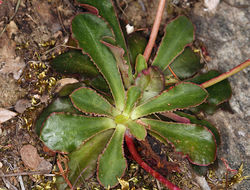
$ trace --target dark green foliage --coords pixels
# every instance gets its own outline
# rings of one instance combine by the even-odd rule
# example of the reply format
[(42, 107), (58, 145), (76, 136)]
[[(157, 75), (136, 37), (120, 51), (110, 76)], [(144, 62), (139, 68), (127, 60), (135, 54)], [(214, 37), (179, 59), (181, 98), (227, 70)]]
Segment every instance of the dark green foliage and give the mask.
[[(193, 109), (193, 111), (197, 112), (204, 111), (209, 114), (213, 114), (216, 110), (220, 104), (230, 99), (232, 92), (231, 87), (227, 79), (205, 89), (208, 91), (209, 95), (205, 103)], [(221, 73), (217, 71), (213, 70), (209, 71), (209, 72), (201, 74), (197, 76), (192, 79), (188, 80), (188, 81), (200, 84), (220, 75)]]
[[(166, 32), (152, 65), (147, 64), (142, 54), (146, 44), (145, 38), (135, 33), (128, 38), (128, 50), (112, 5), (112, 0), (78, 0), (78, 2), (88, 4), (88, 8), (94, 10), (95, 14), (85, 13), (77, 15), (72, 21), (72, 35), (81, 50), (71, 50), (54, 59), (51, 64), (57, 72), (82, 74), (84, 81), (82, 82), (66, 86), (59, 93), (59, 97), (44, 110), (36, 122), (36, 131), (46, 146), (53, 150), (69, 153), (70, 160), (68, 164), (70, 170), (67, 177), (74, 187), (79, 186), (82, 180), (89, 178), (97, 169), (97, 177), (100, 183), (106, 188), (116, 186), (118, 182), (117, 178), (122, 178), (127, 166), (124, 154), (124, 137), (128, 131), (138, 140), (144, 140), (148, 132), (163, 143), (171, 143), (177, 152), (181, 152), (193, 163), (199, 165), (208, 165), (214, 162), (216, 155), (216, 149), (221, 140), (217, 129), (208, 122), (182, 112), (175, 113), (190, 120), (190, 123), (160, 121), (158, 118), (150, 119), (154, 113), (174, 112), (178, 109), (200, 108), (207, 104), (216, 106), (226, 100), (232, 94), (226, 81), (205, 90), (199, 84), (219, 74), (214, 72), (196, 77), (186, 82), (179, 81), (189, 78), (197, 73), (202, 67), (199, 61), (199, 57), (188, 46), (192, 43), (194, 35), (193, 24), (184, 16), (178, 17), (167, 25)], [(58, 183), (59, 189), (65, 189), (66, 185), (60, 177)], [(174, 79), (171, 72), (168, 71), (170, 66), (179, 79)], [(168, 77), (172, 78), (173, 83), (165, 83)], [(222, 95), (221, 88), (227, 89), (227, 93)], [(85, 52), (84, 56), (81, 52)]]
[(91, 61), (88, 55), (84, 54), (83, 54), (81, 50), (71, 50), (67, 52), (58, 56), (54, 59), (51, 62), (51, 66), (58, 72), (69, 74), (80, 74), (89, 77), (94, 77), (98, 75), (99, 75), (99, 73), (97, 69), (93, 63)]

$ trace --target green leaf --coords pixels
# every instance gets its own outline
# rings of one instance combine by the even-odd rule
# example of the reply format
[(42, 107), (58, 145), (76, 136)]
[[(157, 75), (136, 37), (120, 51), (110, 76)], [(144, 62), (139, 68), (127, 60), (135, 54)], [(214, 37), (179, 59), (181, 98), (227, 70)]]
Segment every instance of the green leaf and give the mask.
[(191, 166), (194, 172), (200, 176), (206, 176), (208, 174), (209, 170), (210, 167), (208, 166), (200, 166), (192, 164), (191, 165)]
[(200, 104), (207, 98), (207, 94), (206, 90), (205, 90), (198, 85), (197, 85), (190, 83), (179, 83), (179, 84), (170, 89), (165, 91), (158, 96), (143, 104), (139, 106), (134, 109), (131, 115), (131, 118), (134, 119), (154, 113), (159, 112), (170, 111), (178, 109), (182, 109), (199, 105)]
[(75, 150), (83, 141), (89, 138), (99, 132), (115, 127), (115, 124), (113, 120), (108, 118), (102, 117), (87, 117), (80, 115), (74, 115), (59, 113), (54, 113), (47, 119), (43, 126), (41, 134), (41, 138), (47, 147), (53, 150), (65, 152), (71, 152)]
[(88, 53), (103, 75), (110, 87), (113, 96), (115, 101), (116, 107), (121, 110), (124, 108), (125, 100), (125, 93), (120, 73), (117, 67), (115, 58), (107, 47), (99, 41), (104, 37), (113, 37), (112, 31), (108, 27), (107, 23), (97, 16), (90, 14), (79, 14), (73, 19), (72, 24), (72, 30), (74, 37), (78, 42), (79, 47), (81, 47), (84, 52)]
[[(76, 190), (77, 185), (83, 183), (83, 180), (85, 180), (89, 178), (93, 175), (96, 170), (97, 166), (97, 160), (99, 155), (101, 154), (109, 140), (114, 132), (114, 131), (115, 130), (111, 129), (110, 130), (106, 130), (97, 134), (88, 140), (84, 143), (75, 151), (69, 154), (69, 164), (68, 162), (69, 172), (68, 179), (69, 179), (72, 185), (74, 185), (74, 186)], [(63, 184), (59, 184), (58, 188), (61, 189), (65, 189), (67, 185), (65, 182)]]
[(153, 97), (158, 95), (163, 91), (164, 87), (164, 77), (163, 75), (157, 67), (149, 67), (148, 69), (144, 70), (140, 73), (138, 75), (135, 81), (135, 85), (143, 92), (139, 104), (146, 102)]
[(125, 122), (125, 126), (128, 128), (129, 128), (130, 133), (139, 140), (145, 140), (147, 133), (147, 132), (144, 126), (140, 124), (135, 121), (130, 121), (126, 123)]
[(35, 123), (35, 130), (38, 136), (40, 136), (41, 129), (44, 122), (51, 113), (56, 112), (63, 112), (74, 113), (81, 114), (81, 112), (79, 111), (73, 106), (69, 97), (64, 97), (66, 98), (56, 98), (53, 102), (49, 104), (49, 106), (44, 109), (37, 119)]
[[(198, 112), (203, 111), (208, 114), (214, 114), (214, 112), (220, 107), (218, 106), (231, 98), (232, 92), (230, 84), (228, 80), (226, 79), (214, 85), (207, 88), (205, 89), (207, 90), (209, 95), (206, 101), (202, 104), (194, 108), (190, 109), (192, 111), (195, 113), (200, 113)], [(221, 73), (217, 71), (213, 70), (210, 71), (199, 75), (189, 80), (190, 81), (195, 83), (200, 84), (220, 75)]]
[[(229, 81), (226, 79), (222, 81), (211, 86), (205, 89), (208, 91), (209, 95), (207, 99), (207, 102), (210, 104), (218, 105), (226, 101), (231, 98), (232, 92), (231, 87)], [(221, 73), (215, 70), (212, 70), (208, 72), (197, 76), (190, 80), (188, 81), (193, 82), (199, 84), (200, 84), (220, 75)]]
[(143, 55), (142, 54), (138, 54), (138, 56), (136, 58), (135, 72), (135, 76), (137, 76), (138, 73), (142, 72), (142, 70), (147, 69), (147, 64), (145, 59)]
[(59, 55), (51, 61), (51, 65), (57, 72), (69, 74), (81, 74), (85, 76), (92, 77), (94, 77), (98, 75), (99, 73), (95, 65), (93, 64), (88, 56), (88, 55), (82, 53), (82, 51), (78, 50), (69, 50), (69, 51), (60, 55)]
[(181, 81), (172, 75), (168, 75), (170, 76), (165, 76), (165, 87), (167, 87), (167, 88), (176, 84), (180, 82)]
[(193, 41), (194, 37), (194, 28), (191, 22), (187, 17), (183, 16), (180, 16), (174, 20), (167, 25), (166, 30), (165, 36), (163, 38), (157, 54), (152, 64), (152, 65), (157, 66), (162, 70), (162, 71), (166, 69), (169, 64), (182, 52), (185, 47)]
[(124, 158), (123, 147), (124, 136), (126, 129), (127, 128), (123, 125), (117, 125), (116, 129), (108, 145), (103, 154), (103, 155), (100, 156), (97, 173), (98, 179), (103, 186), (107, 188), (109, 187), (113, 187), (118, 184), (118, 180), (117, 179), (122, 177), (124, 173), (127, 166), (125, 156)]
[(124, 111), (125, 114), (129, 115), (132, 110), (135, 106), (137, 102), (141, 95), (141, 90), (136, 86), (132, 86), (128, 89), (127, 93), (127, 97), (126, 104)]
[(197, 114), (201, 112), (201, 111), (205, 112), (205, 113), (210, 115), (214, 114), (219, 107), (219, 106), (214, 105), (216, 104), (212, 104), (205, 102), (204, 103), (196, 107), (190, 108), (190, 112), (191, 110), (192, 112)]
[(216, 144), (213, 135), (205, 128), (201, 126), (192, 124), (186, 124), (166, 122), (162, 121), (142, 118), (141, 121), (149, 125), (150, 130), (154, 132), (150, 134), (156, 133), (162, 137), (165, 137), (167, 141), (170, 141), (174, 145), (176, 152), (181, 152), (188, 157), (191, 162), (198, 165), (209, 165), (215, 160), (216, 156)]
[[(204, 65), (200, 64), (200, 57), (194, 53), (192, 49), (190, 47), (186, 47), (182, 53), (169, 65), (173, 71), (178, 77), (178, 78), (182, 80), (187, 78), (191, 77), (199, 71), (203, 66)], [(166, 68), (166, 69), (164, 72), (165, 75), (171, 75), (169, 68)]]
[(220, 145), (221, 141), (220, 137), (220, 133), (219, 133), (218, 129), (209, 122), (205, 120), (199, 119), (198, 119), (194, 116), (189, 114), (183, 113), (185, 112), (176, 111), (175, 113), (181, 116), (189, 119), (191, 123), (207, 127), (214, 135), (216, 140), (216, 144), (219, 145)]
[(119, 47), (123, 48), (125, 52), (125, 58), (129, 67), (129, 71), (128, 74), (131, 82), (133, 80), (132, 73), (132, 71), (128, 54), (127, 48), (122, 31), (120, 27), (119, 21), (114, 9), (112, 0), (99, 0), (95, 1), (91, 0), (76, 0), (80, 3), (83, 4), (87, 4), (92, 6), (98, 9), (98, 11), (99, 15), (105, 19), (109, 24), (114, 32), (116, 43)]
[(89, 86), (90, 86), (98, 91), (101, 91), (107, 93), (111, 95), (111, 93), (108, 85), (104, 78), (101, 75), (97, 77), (90, 80), (85, 80), (85, 83)]
[(128, 75), (129, 70), (129, 66), (126, 63), (126, 61), (123, 56), (124, 54), (124, 50), (122, 48), (118, 47), (115, 46), (106, 42), (102, 41), (102, 43), (108, 47), (110, 49), (114, 56), (116, 60), (117, 65), (119, 69), (125, 86), (127, 89), (130, 85), (129, 74)]
[(127, 41), (128, 39), (128, 46), (132, 62), (133, 67), (134, 66), (136, 62), (136, 59), (139, 54), (143, 54), (144, 51), (146, 47), (147, 43), (148, 40), (138, 32), (135, 32), (129, 35)]
[(100, 95), (98, 94), (93, 90), (88, 88), (83, 87), (74, 91), (70, 96), (71, 99), (74, 106), (81, 111), (85, 113), (93, 113), (97, 115), (101, 115), (112, 116), (118, 112), (109, 102)]

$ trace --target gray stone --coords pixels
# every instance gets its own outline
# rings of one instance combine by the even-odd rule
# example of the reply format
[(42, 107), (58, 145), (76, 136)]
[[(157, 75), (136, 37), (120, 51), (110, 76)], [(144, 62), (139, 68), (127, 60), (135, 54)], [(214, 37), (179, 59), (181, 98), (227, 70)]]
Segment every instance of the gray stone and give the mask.
[[(194, 9), (192, 19), (196, 27), (196, 34), (197, 38), (203, 41), (209, 52), (212, 61), (207, 65), (209, 69), (217, 69), (223, 72), (227, 71), (248, 59), (250, 54), (250, 26), (249, 24), (250, 18), (249, 14), (250, 10), (249, 6), (245, 8), (237, 8), (229, 5), (222, 1), (217, 8), (216, 12), (212, 15), (205, 12), (201, 7)], [(209, 116), (208, 119), (217, 126), (221, 133), (222, 143), (218, 150), (218, 158), (225, 158), (232, 169), (238, 169), (241, 163), (244, 163), (244, 175), (250, 175), (250, 135), (249, 131), (250, 115), (250, 96), (249, 94), (250, 90), (249, 77), (250, 67), (229, 78), (232, 87), (233, 93), (230, 103), (232, 109), (234, 113), (225, 112), (220, 110), (216, 112), (213, 116)], [(250, 180), (246, 180), (233, 188), (235, 189), (250, 189)], [(220, 160), (217, 174), (223, 176), (226, 168)], [(249, 0), (243, 0), (239, 1), (229, 1), (230, 4), (238, 5), (249, 4)]]

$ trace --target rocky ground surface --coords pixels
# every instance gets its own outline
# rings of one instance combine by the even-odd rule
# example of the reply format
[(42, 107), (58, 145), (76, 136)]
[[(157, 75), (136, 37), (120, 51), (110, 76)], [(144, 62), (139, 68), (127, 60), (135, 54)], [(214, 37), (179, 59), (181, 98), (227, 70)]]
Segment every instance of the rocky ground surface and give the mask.
[[(215, 13), (209, 14), (196, 7), (193, 11), (192, 18), (197, 30), (196, 31), (197, 37), (202, 40), (208, 49), (211, 57), (212, 61), (207, 65), (209, 69), (217, 69), (223, 72), (226, 72), (238, 64), (243, 62), (250, 56), (250, 30), (249, 1), (245, 0), (232, 0), (228, 1), (222, 1), (216, 9)], [(250, 85), (249, 81), (250, 77), (250, 68), (248, 68), (243, 71), (229, 78), (232, 87), (233, 93), (232, 97), (229, 102), (233, 112), (225, 112), (220, 110), (213, 115), (208, 117), (220, 130), (222, 138), (222, 144), (219, 148), (219, 157), (227, 158), (229, 165), (233, 168), (239, 168), (240, 164), (245, 163), (244, 175), (250, 175), (250, 166), (250, 130), (249, 126), (250, 120), (250, 97), (249, 95)], [(236, 189), (250, 189), (250, 181), (246, 180), (245, 182), (239, 185)], [(223, 170), (220, 169), (216, 172), (223, 174)], [(219, 168), (223, 167), (220, 163)]]
[[(43, 152), (41, 143), (35, 134), (32, 125), (36, 117), (43, 107), (47, 105), (53, 92), (54, 82), (62, 77), (49, 69), (49, 60), (54, 56), (65, 50), (64, 46), (70, 35), (69, 30), (71, 17), (77, 12), (74, 2), (67, 0), (63, 1), (57, 0), (53, 1), (3, 0), (0, 4), (0, 32), (4, 30), (0, 35), (0, 173), (30, 172), (32, 170), (39, 170), (39, 167), (51, 168), (51, 164), (54, 164), (54, 159)], [(196, 36), (207, 47), (211, 60), (206, 66), (210, 69), (217, 69), (224, 72), (249, 58), (250, 48), (250, 15), (249, 0), (222, 0), (216, 9), (209, 12), (205, 9), (203, 2), (195, 1), (175, 0), (169, 14), (165, 12), (161, 29), (163, 30), (165, 23), (179, 13), (188, 14), (196, 27)], [(212, 116), (206, 117), (219, 128), (222, 136), (222, 144), (218, 150), (218, 158), (225, 158), (232, 169), (239, 169), (240, 165), (244, 164), (243, 176), (250, 175), (250, 140), (249, 125), (250, 121), (249, 78), (250, 67), (229, 79), (232, 86), (233, 95), (230, 101), (231, 111), (218, 111)], [(119, 3), (121, 11), (120, 17), (127, 21), (136, 28), (151, 28), (157, 6), (156, 1), (151, 0), (123, 1), (115, 0)], [(51, 185), (53, 178), (41, 176), (21, 177), (0, 177), (0, 189), (22, 189), (20, 184), (24, 183), (27, 189), (35, 189), (44, 188)], [(132, 179), (133, 175), (141, 176), (137, 188), (164, 189), (135, 165), (131, 163), (129, 172), (125, 179)], [(35, 146), (35, 150), (28, 148), (30, 154), (35, 155), (36, 161), (43, 162), (42, 166), (37, 163), (30, 164), (23, 155), (27, 144)], [(217, 179), (224, 179), (226, 170), (223, 162), (219, 159), (216, 174)], [(250, 189), (250, 180), (245, 180), (232, 188), (234, 189)], [(10, 120), (1, 124), (4, 114), (15, 116)], [(99, 187), (94, 179), (85, 185), (85, 189), (89, 189), (91, 185)], [(182, 185), (188, 190), (188, 185)], [(10, 113), (6, 110), (13, 111)]]

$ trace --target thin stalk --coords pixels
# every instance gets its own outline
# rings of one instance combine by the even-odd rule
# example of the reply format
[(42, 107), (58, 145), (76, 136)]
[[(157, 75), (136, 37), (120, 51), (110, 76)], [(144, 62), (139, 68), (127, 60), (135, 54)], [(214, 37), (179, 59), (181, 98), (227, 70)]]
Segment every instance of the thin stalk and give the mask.
[(165, 4), (166, 0), (159, 0), (159, 4), (158, 7), (157, 12), (153, 26), (149, 41), (146, 47), (143, 55), (146, 61), (147, 62), (151, 54), (153, 47), (155, 43), (156, 38), (158, 33), (161, 21), (165, 6)]
[(180, 80), (178, 77), (171, 68), (169, 65), (168, 68), (174, 77), (178, 80)]
[(0, 172), (0, 177), (9, 177), (18, 176), (33, 175), (38, 175), (51, 176), (55, 176), (55, 174), (51, 174), (47, 171), (31, 171), (29, 172), (25, 172), (9, 173), (5, 174), (3, 173), (1, 174)]
[(71, 190), (73, 189), (73, 187), (67, 176), (67, 173), (66, 175), (61, 164), (59, 160), (57, 160), (57, 165), (62, 176), (66, 182), (68, 186), (69, 186)]
[(190, 120), (189, 119), (178, 115), (172, 112), (164, 112), (160, 114), (171, 119), (178, 122), (183, 123), (190, 123)]
[(180, 188), (179, 188), (172, 183), (166, 179), (161, 175), (144, 162), (138, 153), (133, 142), (133, 138), (129, 131), (126, 131), (125, 136), (125, 140), (128, 147), (129, 151), (131, 154), (133, 158), (140, 166), (154, 177), (168, 188), (171, 190), (180, 190)]
[(205, 82), (200, 85), (201, 87), (206, 88), (207, 88), (219, 82), (220, 82), (225, 79), (237, 73), (247, 67), (250, 66), (250, 59), (247, 60), (239, 65), (235, 67), (229, 71), (220, 75), (219, 76)]

